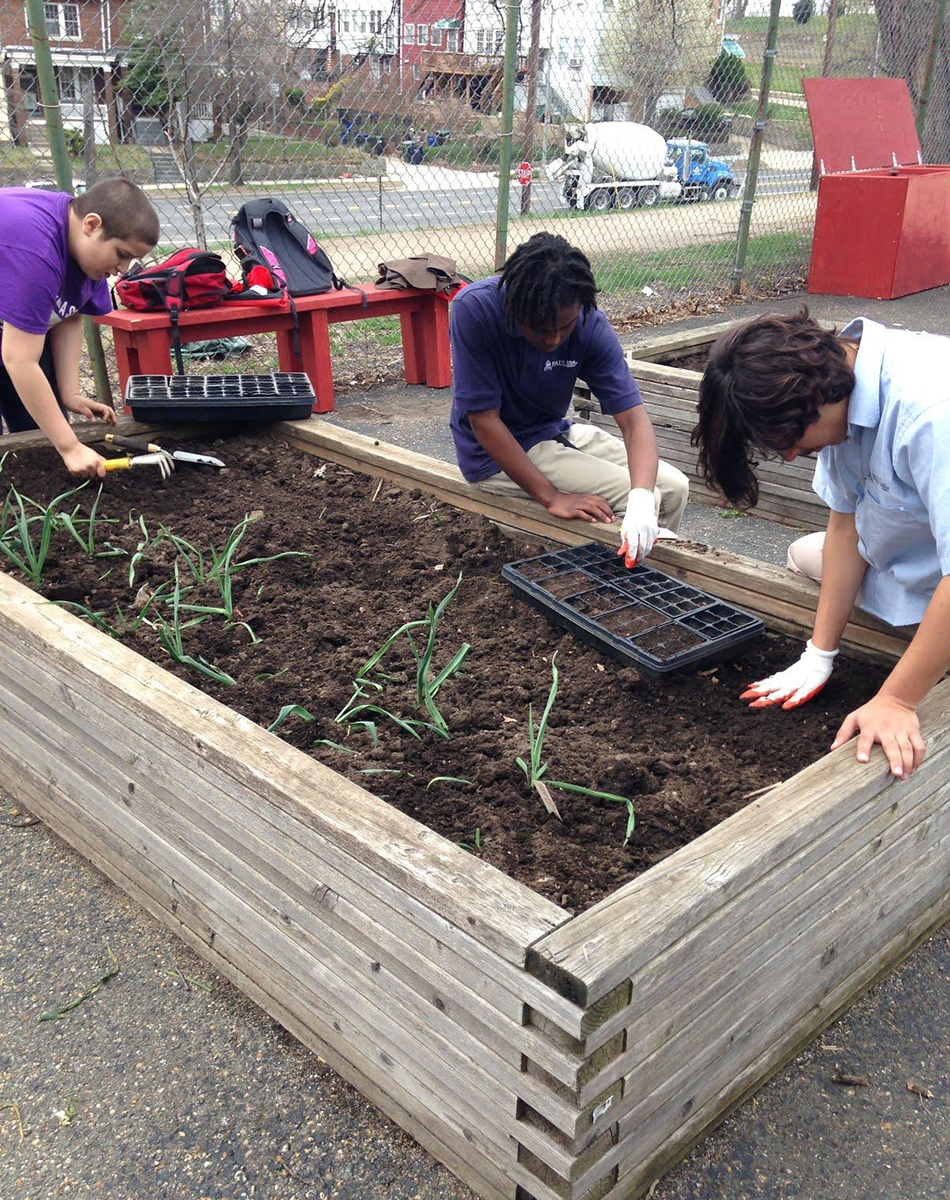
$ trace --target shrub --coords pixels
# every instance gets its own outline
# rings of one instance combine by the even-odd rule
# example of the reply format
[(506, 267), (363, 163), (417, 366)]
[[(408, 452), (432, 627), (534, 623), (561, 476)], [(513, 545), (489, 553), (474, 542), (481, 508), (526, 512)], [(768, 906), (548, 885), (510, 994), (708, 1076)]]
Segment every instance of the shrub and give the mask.
[(707, 81), (708, 89), (720, 103), (731, 103), (745, 96), (751, 90), (745, 64), (743, 60), (722, 50), (712, 65)]
[(79, 158), (83, 156), (85, 145), (83, 135), (81, 131), (74, 129), (65, 129), (65, 139), (69, 156), (73, 158)]
[(287, 90), (285, 97), (287, 103), (290, 107), (299, 108), (303, 106), (304, 100), (304, 93), (302, 89), (298, 87), (294, 87)]
[(815, 0), (796, 0), (792, 13), (794, 22), (799, 25), (806, 25), (815, 14)]

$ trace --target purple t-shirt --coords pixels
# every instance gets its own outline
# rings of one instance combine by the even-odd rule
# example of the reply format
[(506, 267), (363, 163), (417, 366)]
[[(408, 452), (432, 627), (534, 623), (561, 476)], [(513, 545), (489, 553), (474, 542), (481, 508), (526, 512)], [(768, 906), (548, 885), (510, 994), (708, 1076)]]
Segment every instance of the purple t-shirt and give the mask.
[(91, 315), (107, 314), (112, 308), (108, 282), (91, 280), (69, 255), (68, 238), (69, 194), (26, 188), (2, 188), (0, 192), (0, 294), (0, 319), (30, 334), (45, 334), (50, 326), (78, 312)]
[(499, 290), (497, 275), (464, 287), (450, 306), (450, 336), (453, 359), (453, 401), (450, 422), (459, 468), (468, 482), (478, 482), (498, 473), (500, 468), (474, 437), (468, 413), (499, 408), (501, 419), (524, 450), (567, 431), (571, 423), (566, 417), (578, 376), (582, 377), (596, 395), (604, 413), (614, 414), (642, 403), (639, 390), (625, 362), (618, 337), (601, 311), (595, 309), (582, 316), (569, 338), (550, 354), (532, 348), (522, 335), (509, 332), (503, 310), (504, 289)]

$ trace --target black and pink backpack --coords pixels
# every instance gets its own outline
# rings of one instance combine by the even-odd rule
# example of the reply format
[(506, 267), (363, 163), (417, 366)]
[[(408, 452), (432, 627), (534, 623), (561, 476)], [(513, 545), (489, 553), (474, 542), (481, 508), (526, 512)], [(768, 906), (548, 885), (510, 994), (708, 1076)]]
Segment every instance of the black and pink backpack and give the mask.
[(252, 258), (266, 264), (278, 284), (284, 286), (291, 297), (309, 296), (350, 287), (346, 282), (337, 276), (325, 251), (282, 202), (271, 198), (252, 200), (243, 205), (231, 220), (231, 239), (238, 259)]

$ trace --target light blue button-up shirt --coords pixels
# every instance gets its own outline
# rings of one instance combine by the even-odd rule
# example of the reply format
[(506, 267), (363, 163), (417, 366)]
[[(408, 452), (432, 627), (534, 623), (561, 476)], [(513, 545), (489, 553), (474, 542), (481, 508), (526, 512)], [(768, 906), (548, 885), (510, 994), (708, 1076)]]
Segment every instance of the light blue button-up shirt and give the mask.
[(942, 577), (950, 573), (950, 337), (888, 329), (876, 322), (861, 317), (841, 331), (841, 336), (861, 338), (855, 365), (856, 386), (849, 399), (847, 441), (821, 450), (812, 487), (834, 512), (854, 513), (860, 553), (869, 563), (859, 606), (895, 626), (918, 623)]

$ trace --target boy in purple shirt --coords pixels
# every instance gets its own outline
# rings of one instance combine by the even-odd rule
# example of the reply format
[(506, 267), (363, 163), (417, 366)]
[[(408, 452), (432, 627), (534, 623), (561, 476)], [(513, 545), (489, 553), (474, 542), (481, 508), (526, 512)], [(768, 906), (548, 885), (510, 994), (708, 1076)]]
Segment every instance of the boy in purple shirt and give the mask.
[[(494, 494), (530, 495), (556, 517), (610, 523), (622, 512), (621, 547), (629, 567), (651, 552), (661, 523), (676, 532), (686, 504), (689, 480), (678, 469), (659, 461), (655, 434), (638, 389), (626, 365), (618, 337), (596, 305), (596, 287), (587, 257), (560, 236), (540, 232), (516, 249), (496, 276), (468, 286), (454, 299), (450, 311), (450, 334), (453, 356), (453, 403), (450, 421), (459, 467), (467, 480)], [(582, 376), (600, 402), (603, 413), (613, 415), (623, 435), (622, 441), (594, 425), (575, 424), (566, 418), (577, 377)]]
[(79, 368), (82, 343), (81, 314), (97, 315), (112, 311), (108, 277), (128, 268), (132, 260), (148, 253), (158, 241), (159, 223), (154, 210), (141, 188), (125, 178), (103, 180), (78, 197), (36, 189), (0, 189), (0, 321), (0, 410), (10, 433), (39, 427), (57, 449), (70, 473), (79, 477), (104, 477), (103, 457), (79, 441), (69, 423), (67, 412), (115, 424), (114, 410), (81, 394)]

